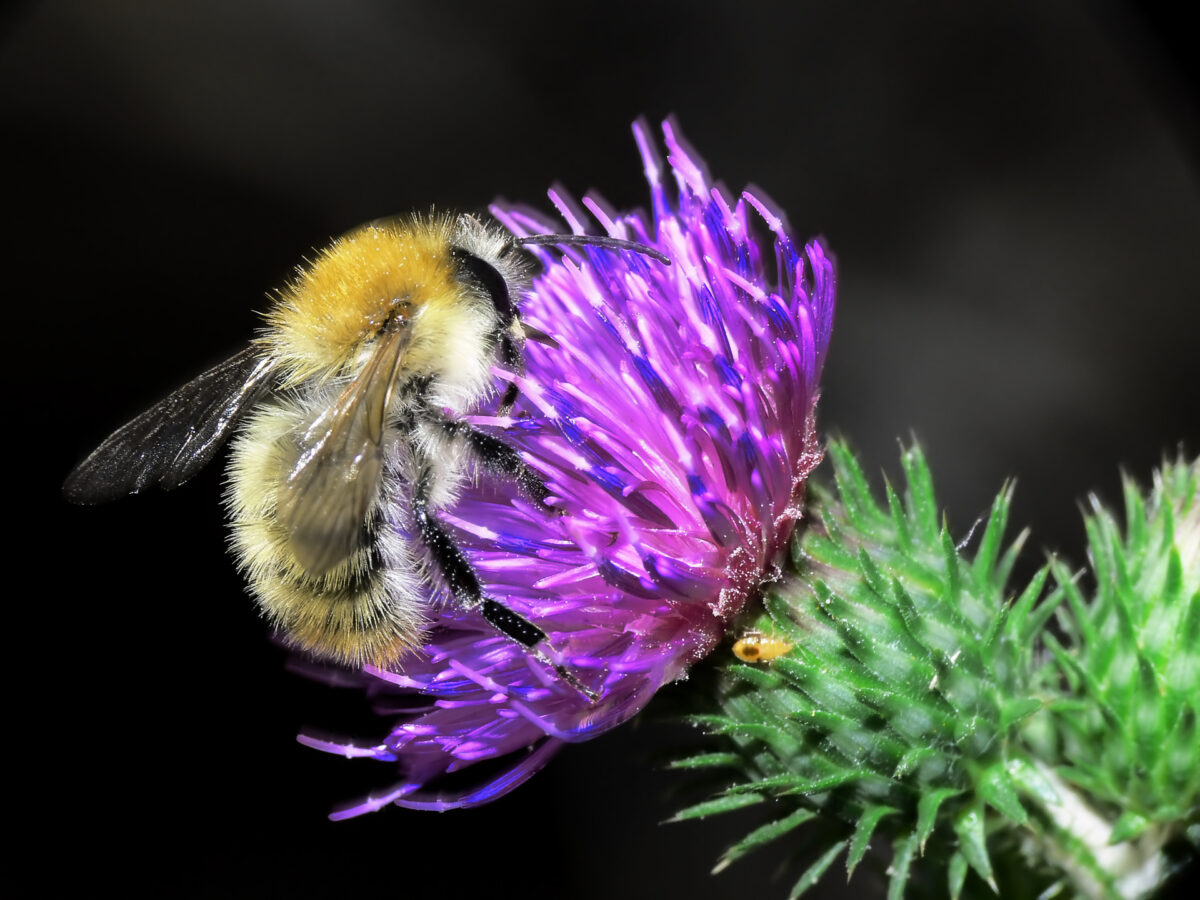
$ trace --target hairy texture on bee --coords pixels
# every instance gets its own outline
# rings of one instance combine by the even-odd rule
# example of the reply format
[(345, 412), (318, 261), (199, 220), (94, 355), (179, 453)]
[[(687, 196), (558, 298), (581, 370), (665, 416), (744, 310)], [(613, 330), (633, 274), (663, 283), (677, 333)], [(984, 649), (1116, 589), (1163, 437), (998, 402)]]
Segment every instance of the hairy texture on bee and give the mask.
[[(519, 376), (526, 332), (518, 308), (529, 286), (528, 266), (508, 235), (472, 216), (428, 216), (379, 221), (354, 229), (302, 265), (265, 315), (266, 328), (249, 348), (205, 372), (117, 431), (72, 472), (63, 490), (76, 502), (99, 502), (155, 483), (174, 488), (199, 470), (235, 430), (226, 498), (232, 525), (231, 544), (262, 612), (292, 645), (346, 665), (392, 666), (424, 641), (427, 624), (440, 604), (451, 599), (468, 608), (480, 607), (499, 632), (529, 648), (546, 637), (541, 630), (484, 593), (480, 580), (438, 513), (455, 502), (466, 476), (513, 479), (536, 502), (547, 494), (537, 475), (500, 438), (477, 431), (459, 416), (475, 410), (496, 388), (492, 367), (496, 363)], [(518, 390), (510, 383), (500, 405), (510, 409)]]
[[(491, 301), (476, 285), (465, 283), (451, 252), (455, 245), (493, 263), (515, 297), (523, 292), (529, 279), (516, 254), (505, 254), (506, 236), (469, 216), (437, 216), (407, 217), (366, 224), (331, 242), (281, 290), (266, 318), (267, 330), (256, 340), (278, 367), (284, 389), (313, 380), (320, 382), (358, 371), (372, 352), (375, 338), (395, 328), (412, 329), (412, 339), (404, 353), (403, 380), (431, 377), (429, 402), (461, 411), (488, 392), (496, 338), (495, 313)], [(479, 302), (464, 302), (465, 296), (472, 296)]]
[(231, 544), (262, 613), (296, 647), (351, 666), (391, 664), (422, 642), (426, 625), (427, 587), (423, 566), (416, 561), (409, 543), (389, 521), (396, 496), (405, 486), (397, 474), (404, 446), (396, 440), (385, 451), (383, 485), (369, 506), (356, 550), (322, 576), (312, 576), (298, 563), (287, 529), (277, 511), (299, 453), (297, 438), (311, 422), (313, 403), (281, 398), (258, 409), (231, 446), (227, 500), (231, 523)]
[(256, 409), (232, 446), (227, 499), (233, 530), (232, 545), (264, 615), (297, 647), (346, 664), (387, 666), (422, 642), (436, 578), (427, 552), (416, 546), (411, 518), (417, 484), (426, 515), (454, 502), (464, 474), (463, 447), (452, 426), (455, 414), (472, 409), (492, 390), (491, 368), (506, 332), (518, 366), (522, 338), (515, 303), (527, 286), (527, 274), (504, 233), (469, 216), (404, 217), (365, 225), (332, 242), (281, 291), (257, 343), (278, 373), (279, 390)]

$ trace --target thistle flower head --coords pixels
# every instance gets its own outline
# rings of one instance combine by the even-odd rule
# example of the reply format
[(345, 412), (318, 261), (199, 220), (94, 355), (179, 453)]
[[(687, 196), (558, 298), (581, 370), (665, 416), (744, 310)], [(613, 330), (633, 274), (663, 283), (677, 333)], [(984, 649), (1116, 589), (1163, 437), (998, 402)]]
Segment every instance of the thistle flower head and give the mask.
[[(669, 266), (646, 256), (597, 248), (536, 251), (546, 267), (521, 309), (525, 321), (553, 338), (554, 345), (529, 344), (524, 373), (496, 370), (497, 379), (516, 383), (521, 396), (510, 416), (476, 415), (471, 423), (502, 438), (541, 474), (562, 516), (549, 517), (506, 482), (481, 476), (441, 515), (481, 578), (486, 594), (543, 629), (554, 666), (500, 634), (478, 614), (434, 596), (437, 615), (426, 646), (395, 671), (367, 670), (368, 689), (382, 708), (404, 707), (384, 741), (367, 748), (304, 737), (305, 743), (334, 752), (400, 763), (400, 783), (337, 814), (352, 815), (390, 804), (439, 809), (483, 804), (507, 792), (538, 770), (563, 743), (586, 740), (631, 718), (663, 684), (677, 679), (715, 646), (753, 588), (772, 577), (799, 513), (805, 479), (820, 457), (813, 424), (817, 385), (831, 330), (835, 289), (833, 263), (819, 242), (798, 247), (766, 200), (748, 192), (730, 203), (668, 124), (664, 128), (668, 157), (665, 167), (641, 124), (634, 128), (651, 191), (652, 216), (611, 214), (595, 196), (581, 203), (609, 235), (651, 244), (671, 259)], [(525, 210), (497, 206), (492, 213), (516, 235), (562, 231), (562, 226)], [(551, 191), (552, 202), (577, 234), (590, 228), (571, 199)], [(451, 789), (445, 777), (483, 761), (488, 773)]]

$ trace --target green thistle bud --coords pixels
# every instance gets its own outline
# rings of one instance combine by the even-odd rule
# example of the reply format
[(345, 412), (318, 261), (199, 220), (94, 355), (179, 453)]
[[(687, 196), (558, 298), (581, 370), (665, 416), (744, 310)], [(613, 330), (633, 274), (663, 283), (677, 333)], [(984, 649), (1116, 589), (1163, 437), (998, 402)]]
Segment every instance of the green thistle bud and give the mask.
[(844, 444), (833, 443), (828, 451), (835, 470), (836, 491), (817, 490), (810, 510), (811, 522), (794, 546), (795, 577), (767, 593), (764, 616), (754, 627), (794, 646), (764, 666), (732, 665), (720, 677), (717, 696), (720, 713), (695, 719), (707, 729), (733, 738), (742, 779), (706, 805), (681, 812), (681, 819), (761, 800), (777, 801), (786, 814), (729, 850), (719, 867), (819, 815), (841, 822), (842, 839), (819, 855), (792, 892), (797, 896), (845, 851), (848, 870), (853, 873), (874, 837), (891, 844), (890, 894), (901, 894), (914, 864), (926, 856), (946, 872), (951, 896), (959, 896), (970, 869), (994, 891), (996, 878), (988, 836), (999, 824), (1023, 826), (1028, 817), (1020, 798), (1038, 778), (1018, 739), (1021, 722), (1042, 707), (1026, 673), (1032, 672), (1035, 637), (1053, 608), (1036, 602), (1048, 577), (1045, 569), (1014, 603), (1004, 588), (1022, 539), (1002, 547), (1012, 490), (1000, 492), (972, 558), (960, 551), (939, 516), (929, 470), (918, 447), (903, 453), (907, 484), (901, 496), (888, 485), (883, 503), (873, 497), (861, 470)]
[[(1006, 586), (1024, 535), (1003, 546), (1012, 489), (1001, 490), (972, 553), (955, 544), (939, 516), (927, 464), (916, 446), (902, 455), (907, 485), (876, 500), (849, 449), (837, 442), (829, 447), (836, 489), (815, 488), (808, 526), (793, 546), (794, 571), (764, 596), (763, 610), (733, 649), (739, 658), (766, 662), (724, 667), (713, 690), (718, 712), (693, 717), (705, 730), (731, 738), (735, 752), (703, 754), (677, 763), (680, 768), (722, 767), (736, 772), (735, 783), (675, 818), (697, 818), (770, 801), (777, 816), (729, 849), (717, 868), (812, 821), (808, 866), (790, 892), (799, 897), (842, 855), (851, 874), (872, 844), (890, 847), (889, 897), (899, 897), (911, 882), (946, 885), (935, 893), (1140, 897), (1160, 887), (1200, 835), (1200, 499), (1200, 464), (1166, 465), (1147, 500), (1126, 481), (1126, 534), (1097, 502), (1086, 521), (1093, 572), (1077, 579), (1061, 561), (1051, 560), (1019, 593)], [(1063, 641), (1044, 627), (1057, 610)]]
[(1200, 610), (1200, 462), (1165, 464), (1146, 499), (1129, 477), (1124, 480), (1126, 519), (1124, 536), (1113, 515), (1093, 497), (1091, 513), (1085, 516), (1092, 573), (1079, 579), (1058, 562), (1052, 571), (1068, 601), (1058, 616), (1064, 640), (1047, 633), (1043, 639), (1053, 654), (1040, 677), (1059, 697), (1028, 737), (1061, 782), (1059, 803), (1046, 806), (1047, 817), (1034, 842), (1047, 855), (1061, 860), (1079, 889), (1093, 896), (1140, 896), (1157, 887), (1172, 871), (1176, 845), (1200, 842)]

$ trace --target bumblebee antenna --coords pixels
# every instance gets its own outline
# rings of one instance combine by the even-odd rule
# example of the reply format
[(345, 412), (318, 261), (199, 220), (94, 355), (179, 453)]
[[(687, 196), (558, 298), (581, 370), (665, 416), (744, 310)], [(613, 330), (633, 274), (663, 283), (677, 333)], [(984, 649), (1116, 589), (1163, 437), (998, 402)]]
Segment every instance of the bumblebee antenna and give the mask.
[(518, 246), (539, 245), (596, 246), (608, 249), (629, 250), (651, 257), (666, 265), (671, 265), (670, 258), (660, 251), (641, 243), (604, 236), (568, 234), (544, 234), (513, 238), (513, 244)]

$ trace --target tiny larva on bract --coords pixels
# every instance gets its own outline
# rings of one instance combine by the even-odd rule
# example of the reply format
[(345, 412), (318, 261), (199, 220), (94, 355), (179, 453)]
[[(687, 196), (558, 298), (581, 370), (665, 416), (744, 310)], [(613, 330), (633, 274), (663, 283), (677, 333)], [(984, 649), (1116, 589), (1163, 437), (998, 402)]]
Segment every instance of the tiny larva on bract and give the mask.
[(739, 660), (749, 663), (763, 663), (770, 662), (788, 653), (794, 648), (794, 644), (779, 636), (752, 629), (742, 633), (738, 640), (733, 645), (732, 651)]

